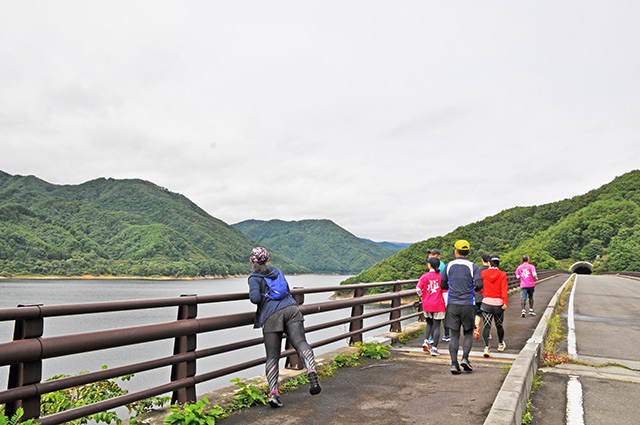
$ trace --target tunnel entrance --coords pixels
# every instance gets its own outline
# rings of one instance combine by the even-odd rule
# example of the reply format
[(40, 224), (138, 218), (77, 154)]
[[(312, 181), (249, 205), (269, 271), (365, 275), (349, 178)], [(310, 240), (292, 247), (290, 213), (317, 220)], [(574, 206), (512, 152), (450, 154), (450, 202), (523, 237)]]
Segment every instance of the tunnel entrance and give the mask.
[(592, 272), (593, 265), (591, 263), (587, 262), (577, 262), (572, 265), (569, 270), (570, 272), (578, 274), (591, 274)]

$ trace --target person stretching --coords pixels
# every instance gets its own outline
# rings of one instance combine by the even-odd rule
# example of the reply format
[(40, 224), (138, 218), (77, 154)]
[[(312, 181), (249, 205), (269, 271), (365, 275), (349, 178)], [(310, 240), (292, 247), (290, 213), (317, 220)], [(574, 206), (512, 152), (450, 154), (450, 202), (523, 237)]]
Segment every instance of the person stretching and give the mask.
[(252, 250), (250, 257), (254, 270), (248, 279), (250, 300), (253, 304), (257, 304), (257, 310), (255, 315), (254, 328), (262, 328), (266, 357), (265, 370), (270, 392), (269, 404), (272, 408), (283, 407), (278, 389), (279, 365), (283, 332), (286, 332), (289, 341), (303, 361), (307, 370), (307, 375), (310, 386), (309, 392), (313, 395), (319, 394), (321, 390), (315, 366), (315, 358), (311, 347), (306, 340), (303, 323), (304, 319), (296, 302), (292, 297), (287, 282), (286, 287), (286, 294), (280, 299), (271, 299), (270, 294), (270, 287), (266, 279), (275, 280), (282, 274), (277, 268), (268, 266), (269, 258), (268, 251), (262, 247), (257, 247)]

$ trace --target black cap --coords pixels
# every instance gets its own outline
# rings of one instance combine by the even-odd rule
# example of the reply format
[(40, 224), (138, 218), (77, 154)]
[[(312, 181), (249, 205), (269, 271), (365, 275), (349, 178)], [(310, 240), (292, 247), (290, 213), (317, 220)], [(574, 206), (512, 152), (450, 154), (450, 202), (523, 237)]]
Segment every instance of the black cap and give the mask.
[(441, 254), (439, 250), (437, 249), (432, 249), (431, 251), (430, 249), (430, 254), (435, 255), (439, 255)]

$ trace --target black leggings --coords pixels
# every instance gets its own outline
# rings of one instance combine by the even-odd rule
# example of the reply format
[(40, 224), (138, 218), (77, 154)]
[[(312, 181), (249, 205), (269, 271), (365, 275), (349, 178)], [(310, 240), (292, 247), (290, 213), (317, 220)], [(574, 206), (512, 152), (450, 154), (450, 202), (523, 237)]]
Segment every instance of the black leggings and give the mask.
[[(460, 334), (460, 328), (456, 329), (451, 328), (450, 331), (451, 340), (449, 342), (449, 350), (452, 364), (458, 364), (457, 355), (458, 355)], [(473, 344), (473, 328), (467, 331), (463, 331), (463, 359), (467, 359), (467, 360)]]
[[(277, 391), (278, 387), (279, 369), (279, 362), (281, 351), (283, 332), (271, 332), (264, 334), (264, 342), (266, 354), (266, 362), (265, 366), (267, 379), (270, 391)], [(296, 350), (303, 361), (308, 371), (315, 370), (315, 361), (313, 352), (311, 347), (306, 340), (302, 321), (298, 321), (288, 323), (285, 330), (289, 341)]]
[(432, 335), (434, 341), (433, 346), (436, 347), (438, 346), (438, 342), (440, 338), (440, 327), (441, 319), (426, 318), (425, 335), (425, 341)]

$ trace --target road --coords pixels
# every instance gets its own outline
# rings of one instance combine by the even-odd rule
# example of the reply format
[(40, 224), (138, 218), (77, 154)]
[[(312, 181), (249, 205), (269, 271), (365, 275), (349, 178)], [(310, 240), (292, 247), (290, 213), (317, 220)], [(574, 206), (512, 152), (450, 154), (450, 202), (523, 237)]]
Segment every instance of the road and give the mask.
[[(585, 364), (570, 364), (542, 369), (541, 385), (532, 398), (533, 425), (582, 424), (594, 425), (607, 424), (640, 424), (640, 323), (640, 280), (613, 276), (579, 275), (573, 289), (573, 302), (568, 303), (566, 315), (568, 339), (566, 348), (568, 353)], [(572, 327), (576, 330), (572, 336)]]

